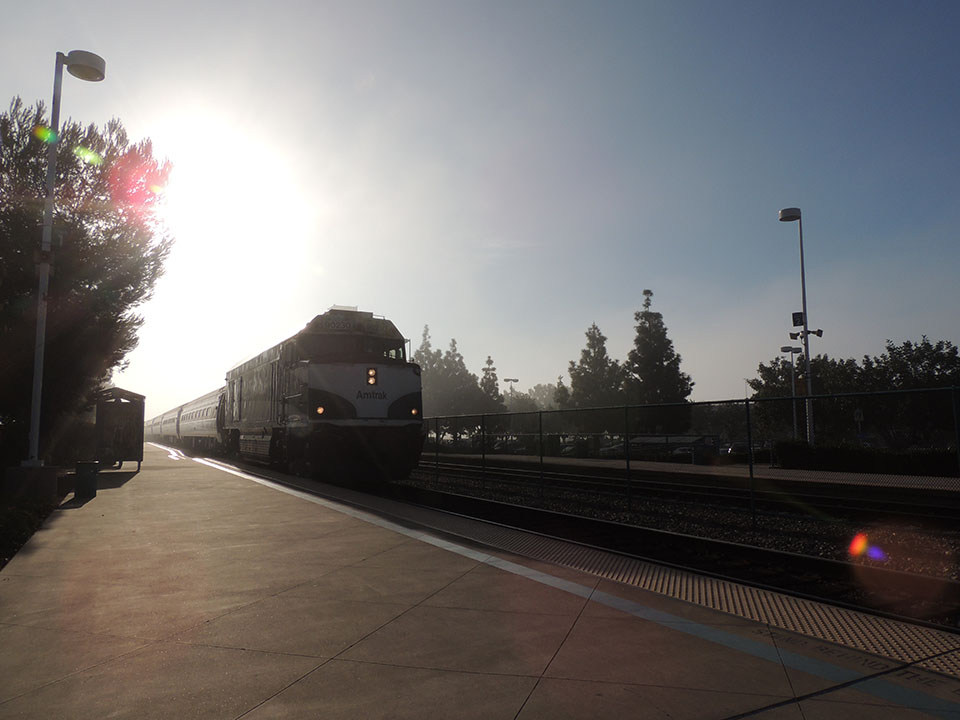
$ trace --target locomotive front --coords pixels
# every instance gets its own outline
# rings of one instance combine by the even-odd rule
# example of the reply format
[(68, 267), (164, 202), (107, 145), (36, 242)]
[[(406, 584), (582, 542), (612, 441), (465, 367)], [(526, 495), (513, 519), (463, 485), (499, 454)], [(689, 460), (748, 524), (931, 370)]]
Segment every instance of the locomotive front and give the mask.
[(282, 353), (286, 357), (284, 379), (282, 421), (288, 462), (299, 473), (308, 474), (360, 464), (385, 479), (405, 477), (417, 463), (424, 441), (420, 368), (406, 358), (405, 340), (391, 321), (355, 310), (333, 309), (316, 318), (288, 342)]

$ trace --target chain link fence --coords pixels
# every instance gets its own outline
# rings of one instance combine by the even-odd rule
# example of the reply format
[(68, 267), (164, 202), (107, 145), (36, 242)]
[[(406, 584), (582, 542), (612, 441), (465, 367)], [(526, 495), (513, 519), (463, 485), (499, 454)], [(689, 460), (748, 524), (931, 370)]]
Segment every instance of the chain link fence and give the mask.
[(923, 390), (856, 393), (789, 398), (756, 398), (711, 402), (594, 408), (427, 418), (428, 434), (421, 468), (460, 456), (479, 457), (483, 467), (511, 457), (555, 465), (566, 463), (622, 469), (628, 483), (632, 473), (658, 467), (703, 472), (739, 473), (752, 479), (757, 472), (794, 480), (823, 480), (960, 489), (960, 483), (945, 479), (960, 478), (960, 387)]

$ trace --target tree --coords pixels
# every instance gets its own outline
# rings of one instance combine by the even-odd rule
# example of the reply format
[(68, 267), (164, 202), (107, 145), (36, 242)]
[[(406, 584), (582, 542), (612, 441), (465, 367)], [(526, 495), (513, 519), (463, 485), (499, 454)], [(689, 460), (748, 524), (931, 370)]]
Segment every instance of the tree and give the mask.
[(433, 350), (429, 330), (429, 326), (425, 324), (423, 332), (421, 344), (417, 350), (413, 352), (412, 361), (420, 365), (422, 373), (430, 373), (435, 371), (439, 366), (442, 360), (442, 351), (438, 350)]
[(546, 384), (537, 384), (526, 393), (534, 400), (538, 409), (545, 410), (552, 410), (558, 407), (556, 400), (557, 386), (551, 383)]
[(412, 360), (421, 366), (421, 373), (423, 408), (424, 416), (428, 417), (438, 415), (439, 399), (439, 389), (437, 384), (440, 380), (439, 373), (443, 354), (441, 350), (433, 350), (429, 332), (429, 326), (425, 324), (420, 347), (413, 353)]
[[(832, 359), (826, 355), (819, 355), (811, 359), (811, 371), (814, 395), (875, 391), (924, 389), (942, 387), (960, 386), (960, 357), (957, 346), (950, 342), (941, 340), (933, 344), (925, 335), (919, 343), (908, 341), (898, 345), (887, 339), (884, 354), (872, 357), (865, 355), (859, 365), (855, 359)], [(757, 398), (790, 397), (790, 363), (777, 356), (767, 364), (760, 362), (757, 372), (759, 377), (748, 381)], [(796, 360), (796, 395), (806, 395), (805, 363), (799, 356)]]
[(449, 347), (444, 353), (439, 372), (442, 390), (440, 414), (450, 415), (482, 412), (486, 397), (480, 387), (477, 375), (468, 370), (463, 357), (458, 348), (456, 339), (451, 339)]
[[(102, 128), (66, 121), (60, 133), (55, 185), (54, 254), (48, 300), (41, 420), (41, 456), (47, 456), (53, 438), (71, 416), (87, 404), (115, 368), (124, 368), (124, 357), (137, 346), (137, 333), (144, 320), (133, 311), (151, 295), (173, 241), (153, 213), (160, 189), (166, 184), (171, 165), (154, 159), (150, 140), (132, 144), (119, 120), (113, 119)], [(36, 294), (35, 253), (39, 248), (45, 189), (47, 144), (52, 134), (44, 128), (45, 105), (26, 106), (16, 97), (0, 119), (0, 337), (0, 425), (5, 463), (16, 462), (24, 453), (30, 413), (36, 322)]]
[[(814, 394), (827, 394), (853, 392), (860, 388), (861, 370), (854, 359), (838, 360), (825, 355), (819, 355), (811, 359), (811, 374), (813, 378)], [(760, 363), (757, 371), (759, 378), (748, 380), (748, 385), (754, 391), (754, 398), (777, 398), (792, 397), (790, 362), (778, 356), (767, 365)], [(796, 396), (805, 396), (807, 393), (805, 361), (798, 355), (795, 359), (796, 366), (794, 372)]]
[[(867, 436), (871, 434), (880, 438), (887, 447), (934, 446), (952, 443), (953, 409), (949, 393), (912, 393), (858, 398), (829, 398), (816, 401), (813, 412), (819, 444), (874, 441)], [(960, 385), (960, 359), (956, 345), (946, 341), (930, 342), (925, 335), (919, 343), (907, 341), (897, 346), (887, 339), (885, 353), (874, 357), (865, 355), (859, 365), (855, 359), (833, 359), (825, 355), (812, 357), (811, 368), (814, 395), (927, 389)], [(789, 363), (778, 357), (758, 366), (758, 378), (748, 381), (757, 399), (791, 397)], [(789, 427), (792, 403), (761, 403), (757, 409), (757, 421), (769, 430), (771, 435), (785, 435)], [(804, 362), (797, 359), (796, 396), (801, 397), (807, 394)], [(805, 405), (799, 403), (798, 409), (802, 426)]]
[(872, 389), (911, 389), (960, 386), (960, 357), (957, 346), (950, 342), (941, 340), (934, 344), (924, 335), (919, 343), (905, 342), (898, 346), (888, 339), (886, 343), (886, 352), (877, 357), (864, 356), (862, 363), (861, 384)]
[[(796, 366), (793, 375), (796, 384), (791, 388), (791, 363), (779, 356), (771, 360), (769, 364), (760, 363), (757, 370), (759, 378), (747, 381), (754, 393), (754, 399), (771, 401), (758, 403), (754, 406), (753, 419), (755, 433), (764, 438), (788, 438), (793, 436), (793, 419), (796, 415), (799, 428), (804, 428), (806, 404), (792, 401), (793, 396), (802, 397), (807, 396), (806, 367), (802, 356), (795, 357)], [(827, 394), (853, 392), (858, 386), (860, 371), (855, 360), (833, 359), (826, 355), (819, 355), (811, 359), (811, 374), (814, 380), (814, 394)], [(821, 402), (816, 403), (814, 414), (818, 432), (836, 434), (838, 427), (851, 426), (849, 419), (853, 414), (853, 408), (847, 408), (845, 403)], [(777, 398), (792, 398), (779, 402), (772, 400)], [(804, 434), (800, 429), (799, 436)]]
[(586, 331), (587, 345), (582, 351), (579, 362), (570, 361), (568, 371), (571, 381), (569, 404), (573, 407), (583, 408), (588, 407), (603, 407), (622, 404), (621, 386), (623, 375), (619, 362), (609, 357), (605, 346), (606, 338), (594, 322)]
[(642, 292), (645, 298), (642, 310), (635, 313), (636, 335), (633, 348), (628, 354), (624, 368), (626, 376), (624, 386), (629, 403), (642, 404), (676, 403), (684, 402), (691, 393), (694, 384), (690, 376), (680, 370), (681, 357), (674, 349), (673, 343), (668, 337), (662, 314), (651, 310), (653, 291), (646, 289)]
[(485, 412), (490, 400), (481, 388), (477, 375), (469, 371), (458, 348), (456, 339), (451, 339), (448, 351), (433, 350), (429, 333), (429, 327), (425, 325), (421, 346), (413, 355), (413, 360), (421, 365), (421, 373), (424, 413), (425, 417), (467, 414)]
[(488, 355), (479, 384), (479, 386), (485, 397), (485, 407), (483, 412), (492, 413), (503, 412), (506, 408), (504, 397), (499, 390), (496, 368), (493, 363), (492, 357)]
[(538, 403), (536, 399), (529, 393), (521, 392), (513, 392), (504, 396), (506, 411), (512, 413), (529, 413), (536, 412), (543, 409)]
[(571, 407), (570, 392), (564, 383), (562, 375), (558, 376), (556, 388), (554, 394), (554, 401), (559, 409), (566, 409)]

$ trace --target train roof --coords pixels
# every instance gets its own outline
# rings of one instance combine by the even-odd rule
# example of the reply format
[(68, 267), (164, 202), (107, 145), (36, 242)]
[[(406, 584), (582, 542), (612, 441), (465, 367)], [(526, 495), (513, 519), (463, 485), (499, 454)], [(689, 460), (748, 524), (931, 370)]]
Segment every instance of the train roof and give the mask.
[(405, 342), (406, 340), (393, 323), (385, 318), (366, 311), (360, 311), (353, 307), (333, 306), (325, 312), (313, 318), (304, 328), (294, 335), (250, 358), (237, 364), (228, 370), (227, 375), (250, 364), (256, 365), (278, 356), (282, 347), (304, 336), (327, 335), (364, 335)]
[(376, 316), (372, 313), (342, 306), (333, 306), (329, 310), (310, 321), (299, 334), (351, 334), (372, 335), (392, 339), (404, 340), (403, 336), (396, 327), (393, 322), (381, 316)]

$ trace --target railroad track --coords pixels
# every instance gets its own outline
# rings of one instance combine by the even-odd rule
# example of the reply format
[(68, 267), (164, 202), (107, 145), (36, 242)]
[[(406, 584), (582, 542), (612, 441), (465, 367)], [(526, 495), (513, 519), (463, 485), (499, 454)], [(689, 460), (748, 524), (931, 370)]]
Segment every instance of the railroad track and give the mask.
[(751, 483), (749, 479), (721, 475), (687, 474), (672, 469), (659, 472), (635, 471), (628, 480), (621, 471), (593, 469), (589, 472), (560, 471), (550, 468), (482, 465), (471, 462), (434, 462), (431, 458), (416, 471), (420, 478), (443, 477), (445, 481), (468, 481), (490, 489), (495, 487), (580, 493), (586, 497), (619, 498), (630, 504), (634, 499), (656, 498), (677, 502), (765, 512), (794, 512), (801, 507), (805, 511), (859, 522), (873, 522), (890, 519), (918, 524), (929, 529), (955, 529), (960, 523), (960, 492), (819, 482), (787, 482), (758, 478)]

